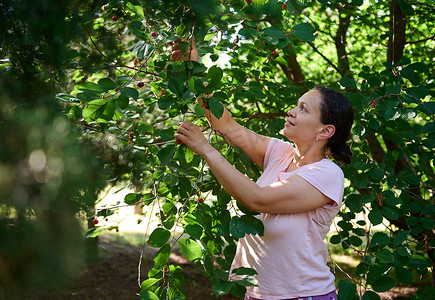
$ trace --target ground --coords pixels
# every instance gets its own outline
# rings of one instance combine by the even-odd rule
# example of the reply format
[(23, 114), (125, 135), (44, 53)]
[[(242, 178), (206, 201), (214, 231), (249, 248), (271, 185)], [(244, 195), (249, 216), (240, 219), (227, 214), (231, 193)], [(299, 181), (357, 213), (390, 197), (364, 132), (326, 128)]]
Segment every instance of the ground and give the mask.
[[(122, 240), (114, 238), (113, 235), (102, 235), (100, 238), (100, 251), (102, 258), (99, 262), (82, 270), (81, 274), (67, 286), (57, 292), (53, 291), (38, 292), (26, 297), (20, 296), (11, 297), (9, 300), (67, 300), (72, 299), (85, 300), (89, 299), (102, 300), (137, 300), (141, 298), (137, 295), (140, 290), (138, 286), (138, 263), (142, 247), (138, 245), (133, 245)], [(187, 285), (184, 287), (188, 300), (196, 300), (213, 299), (230, 300), (241, 299), (230, 295), (222, 296), (218, 298), (213, 295), (210, 284), (207, 279), (201, 276), (201, 269), (180, 255), (172, 254), (169, 263), (182, 265), (183, 272), (187, 280)], [(387, 293), (381, 294), (382, 299), (402, 300), (409, 299), (416, 292), (416, 288), (408, 287), (396, 287)], [(144, 280), (147, 272), (152, 266), (152, 260), (156, 250), (150, 247), (145, 248), (143, 263), (141, 267), (142, 276), (141, 280)]]

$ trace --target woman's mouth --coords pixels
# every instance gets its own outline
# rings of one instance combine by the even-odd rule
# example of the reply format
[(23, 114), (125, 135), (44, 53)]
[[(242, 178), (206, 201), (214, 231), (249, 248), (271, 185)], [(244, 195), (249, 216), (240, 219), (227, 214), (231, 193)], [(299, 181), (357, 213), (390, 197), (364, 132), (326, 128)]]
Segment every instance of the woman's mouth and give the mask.
[(288, 126), (295, 126), (294, 123), (293, 123), (288, 119), (287, 118), (285, 125)]

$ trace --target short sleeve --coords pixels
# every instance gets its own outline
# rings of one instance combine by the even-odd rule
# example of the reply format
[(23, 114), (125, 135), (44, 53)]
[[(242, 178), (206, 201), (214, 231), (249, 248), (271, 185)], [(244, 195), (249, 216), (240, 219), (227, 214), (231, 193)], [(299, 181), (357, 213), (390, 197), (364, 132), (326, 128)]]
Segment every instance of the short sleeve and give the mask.
[(332, 200), (336, 203), (336, 205), (340, 206), (342, 201), (344, 189), (344, 175), (340, 167), (331, 161), (327, 159), (323, 159), (322, 161), (308, 165), (305, 167), (300, 168), (296, 174), (304, 179), (326, 196)]
[(289, 143), (278, 139), (276, 138), (271, 138), (268, 144), (265, 155), (263, 164), (263, 168), (264, 170), (270, 165), (274, 165), (279, 161), (286, 155), (290, 154), (294, 151), (294, 147)]

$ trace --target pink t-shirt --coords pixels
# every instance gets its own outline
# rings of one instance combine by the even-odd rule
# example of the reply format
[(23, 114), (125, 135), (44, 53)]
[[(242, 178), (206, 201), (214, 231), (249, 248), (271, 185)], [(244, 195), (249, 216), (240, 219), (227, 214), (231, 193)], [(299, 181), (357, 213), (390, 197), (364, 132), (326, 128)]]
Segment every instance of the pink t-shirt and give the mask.
[(255, 276), (259, 284), (254, 287), (247, 287), (247, 295), (256, 298), (270, 300), (323, 295), (335, 290), (334, 277), (327, 265), (327, 248), (324, 241), (333, 219), (339, 210), (342, 200), (344, 188), (344, 175), (339, 166), (327, 159), (303, 166), (292, 172), (285, 172), (293, 157), (295, 149), (291, 144), (277, 139), (271, 138), (266, 151), (264, 162), (264, 171), (256, 183), (260, 186), (266, 186), (278, 181), (297, 175), (303, 178), (325, 195), (334, 201), (334, 205), (326, 205), (311, 211), (301, 213), (279, 214), (263, 213), (257, 216), (264, 224), (264, 236), (250, 234), (239, 240), (237, 251), (232, 265), (232, 269), (243, 266), (255, 269), (259, 274)]

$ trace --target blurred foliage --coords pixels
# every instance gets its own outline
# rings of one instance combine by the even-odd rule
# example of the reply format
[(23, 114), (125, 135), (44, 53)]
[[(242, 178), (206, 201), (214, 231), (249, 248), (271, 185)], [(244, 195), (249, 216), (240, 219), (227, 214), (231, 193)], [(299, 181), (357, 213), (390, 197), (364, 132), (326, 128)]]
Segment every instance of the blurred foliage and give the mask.
[[(63, 165), (61, 188), (82, 164), (83, 170), (68, 194), (62, 193), (65, 203), (74, 203), (72, 211), (83, 210), (90, 216), (98, 186), (77, 188), (79, 180), (90, 185), (103, 172), (77, 148), (84, 147), (70, 129), (75, 126), (81, 133), (81, 141), (98, 146), (93, 155), (103, 161), (107, 184), (127, 180), (137, 192), (126, 195), (125, 205), (143, 205), (148, 211), (156, 211), (161, 225), (151, 233), (147, 243), (160, 249), (141, 289), (142, 299), (184, 298), (183, 281), (178, 267), (167, 265), (171, 248), (178, 243), (183, 256), (204, 266), (204, 275), (212, 282), (215, 295), (231, 293), (242, 297), (246, 286), (253, 284), (253, 270), (236, 270), (242, 281), (228, 281), (234, 274), (228, 273), (237, 240), (246, 233), (262, 234), (263, 227), (252, 214), (234, 203), (200, 159), (184, 146), (176, 143), (172, 138), (180, 120), (192, 120), (210, 132), (209, 139), (232, 164), (255, 181), (261, 172), (240, 150), (226, 146), (203, 118), (204, 111), (196, 104), (196, 97), (215, 92), (208, 101), (213, 115), (220, 116), (223, 102), (237, 121), (259, 133), (280, 138), (286, 112), (303, 93), (318, 83), (341, 90), (350, 98), (357, 118), (352, 133), (353, 162), (343, 167), (347, 181), (344, 204), (337, 220), (337, 232), (328, 242), (356, 252), (363, 258), (351, 280), (341, 280), (338, 286), (340, 299), (380, 299), (376, 292), (387, 291), (397, 283), (412, 285), (422, 276), (433, 275), (435, 206), (433, 202), (434, 162), (434, 53), (433, 4), (423, 2), (355, 0), (283, 1), (271, 0), (175, 1), (114, 0), (104, 1), (62, 3), (13, 1), (12, 9), (3, 9), (2, 18), (9, 21), (2, 33), (2, 74), (21, 87), (13, 92), (6, 80), (2, 90), (8, 85), (9, 106), (2, 105), (2, 113), (18, 123), (8, 131), (22, 140), (3, 149), (19, 156), (7, 170), (15, 170), (26, 163), (35, 179), (32, 163), (45, 156), (48, 170), (50, 157), (57, 157)], [(181, 49), (186, 51), (194, 34), (201, 62), (171, 61), (170, 51), (173, 41), (182, 40)], [(66, 131), (63, 147), (49, 151), (52, 133), (31, 134), (30, 127), (39, 120), (34, 128)], [(9, 215), (18, 210), (15, 199), (24, 199), (19, 195), (4, 202)], [(54, 89), (70, 122), (65, 122), (52, 98)], [(25, 215), (37, 215), (38, 207), (25, 200)], [(430, 286), (418, 292), (417, 299), (429, 299), (432, 292)], [(180, 227), (188, 239), (172, 239), (170, 234)], [(96, 215), (105, 217), (118, 208), (114, 207), (98, 211)], [(83, 198), (72, 196), (76, 190), (94, 191)], [(20, 121), (19, 112), (23, 110), (36, 116)], [(1, 185), (19, 191), (19, 180)], [(373, 227), (382, 224), (386, 232), (373, 231)], [(9, 165), (9, 156), (2, 154), (2, 164)], [(32, 141), (38, 145), (19, 150)], [(37, 113), (53, 105), (49, 113)], [(2, 133), (10, 122), (2, 121)], [(25, 191), (29, 200), (36, 193)], [(106, 228), (100, 225), (94, 236)], [(48, 181), (38, 184), (51, 187)]]

